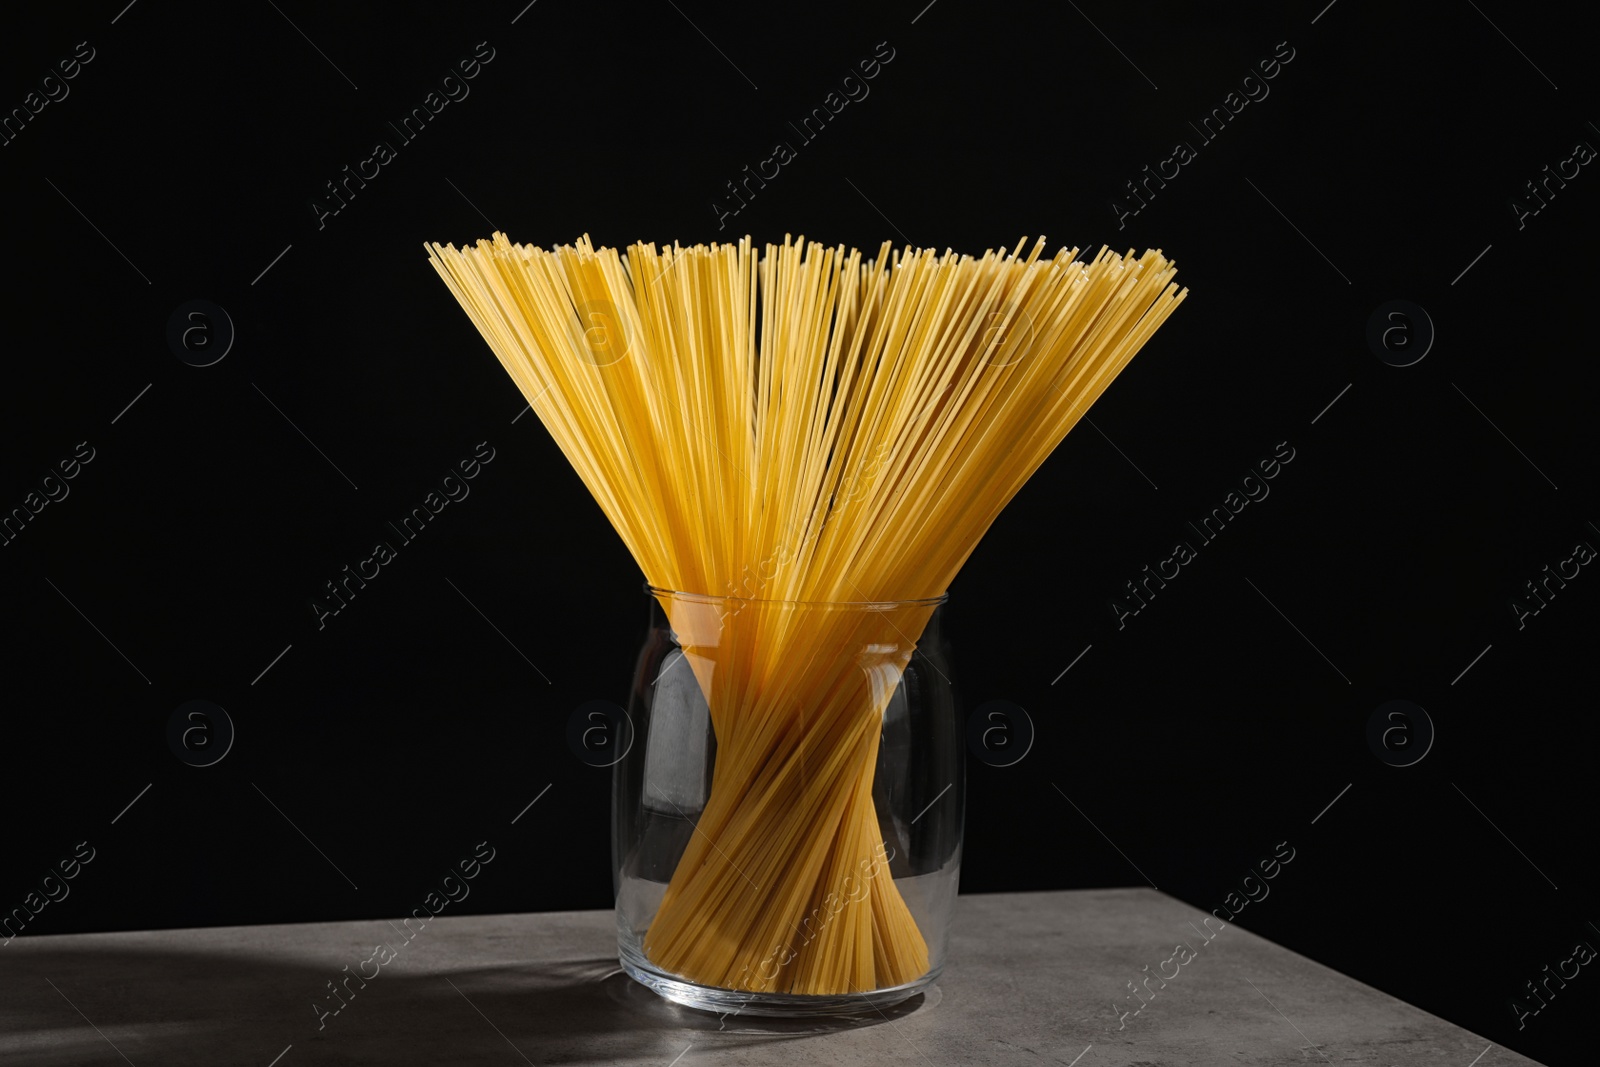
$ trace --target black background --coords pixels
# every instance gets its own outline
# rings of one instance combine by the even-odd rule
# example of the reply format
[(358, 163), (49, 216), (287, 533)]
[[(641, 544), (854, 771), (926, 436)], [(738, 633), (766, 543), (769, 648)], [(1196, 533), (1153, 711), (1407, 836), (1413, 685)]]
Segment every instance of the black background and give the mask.
[[(488, 838), (504, 857), (457, 910), (486, 912), (609, 907), (609, 772), (583, 765), (565, 744), (566, 716), (586, 699), (624, 700), (647, 616), (639, 571), (534, 417), (424, 257), (422, 241), (473, 241), (497, 228), (526, 243), (812, 238), (870, 249), (886, 238), (975, 253), (1042, 232), (1056, 245), (1166, 250), (1191, 296), (1006, 511), (952, 586), (945, 621), (965, 706), (1002, 698), (1026, 707), (1039, 733), (1028, 758), (1007, 769), (970, 761), (964, 891), (1150, 884), (1210, 911), (1279, 840), (1298, 855), (1240, 924), (1539, 1060), (1579, 1064), (1600, 984), (1588, 969), (1519, 1032), (1509, 999), (1581, 939), (1600, 946), (1593, 860), (1593, 625), (1600, 582), (1587, 567), (1520, 630), (1510, 600), (1581, 541), (1597, 545), (1591, 234), (1600, 183), (1590, 164), (1520, 226), (1510, 199), (1582, 141), (1599, 146), (1590, 27), (1557, 5), (1453, 4), (1398, 11), (1369, 1), (1165, 6), (793, 5), (759, 15), (734, 4), (393, 4), (335, 14), (287, 1), (236, 6), (118, 1), (8, 17), (0, 107), (13, 108), (82, 40), (95, 57), (0, 153), (10, 236), (0, 506), (10, 511), (82, 440), (96, 458), (0, 552), (6, 622), (3, 909), (85, 839), (99, 855), (26, 933), (336, 919), (407, 913), (472, 843)], [(1296, 457), (1216, 541), (1120, 630), (1108, 602), (1284, 440)], [(495, 458), (414, 544), (320, 630), (310, 601), (484, 440)], [(1369, 314), (1394, 298), (1423, 305), (1438, 332), (1426, 359), (1403, 369), (1382, 363), (1364, 339)], [(238, 732), (227, 759), (186, 767), (166, 746), (167, 716), (197, 697), (225, 707)], [(1372, 709), (1396, 697), (1425, 707), (1438, 735), (1421, 763), (1388, 767), (1365, 741)], [(166, 344), (168, 315), (196, 297), (225, 307), (238, 334), (225, 360), (198, 369)], [(483, 40), (495, 57), (410, 145), (388, 130)], [(886, 41), (894, 57), (810, 145), (788, 128)], [(1209, 145), (1189, 128), (1286, 42), (1294, 57)], [(1199, 153), (1121, 229), (1110, 201), (1182, 138)], [(798, 156), (719, 231), (714, 201), (783, 139)], [(310, 202), (384, 139), (397, 157), (320, 227)]]

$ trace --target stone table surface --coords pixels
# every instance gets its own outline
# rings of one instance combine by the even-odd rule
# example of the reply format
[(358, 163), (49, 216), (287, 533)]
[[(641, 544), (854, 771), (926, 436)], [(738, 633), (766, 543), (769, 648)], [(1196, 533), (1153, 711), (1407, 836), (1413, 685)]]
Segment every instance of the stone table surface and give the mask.
[[(1133, 1065), (1436, 1064), (1442, 1067), (1502, 1067), (1535, 1062), (1497, 1046), (1470, 1032), (1234, 926), (1199, 937), (1204, 912), (1148, 888), (962, 896), (959, 900), (947, 969), (932, 991), (899, 1008), (854, 1018), (778, 1021), (703, 1013), (667, 1003), (623, 975), (616, 962), (614, 918), (609, 911), (437, 917), (410, 940), (387, 920), (22, 937), (0, 947), (0, 1064), (133, 1067), (368, 1065), (517, 1065), (615, 1064), (687, 1067), (805, 1063), (833, 1065)], [(381, 940), (396, 953), (336, 1015), (326, 1015), (328, 984), (370, 957)], [(1138, 1014), (1127, 984), (1160, 972), (1174, 977), (1147, 983), (1154, 995)]]

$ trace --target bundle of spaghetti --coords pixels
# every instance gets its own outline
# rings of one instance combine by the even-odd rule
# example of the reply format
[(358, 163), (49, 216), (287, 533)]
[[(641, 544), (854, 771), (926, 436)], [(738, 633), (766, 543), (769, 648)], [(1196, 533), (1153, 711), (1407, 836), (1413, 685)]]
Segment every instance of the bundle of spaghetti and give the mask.
[(1079, 258), (1076, 247), (1044, 257), (1044, 240), (974, 256), (882, 244), (875, 257), (790, 237), (758, 256), (752, 242), (595, 249), (589, 239), (547, 250), (495, 236), (471, 246), (426, 245), (432, 263), (609, 519), (653, 587), (699, 595), (659, 597), (706, 698), (718, 747), (710, 793), (642, 945), (657, 967), (699, 983), (771, 993), (854, 993), (903, 984), (928, 972), (928, 947), (895, 883), (877, 864), (878, 822), (871, 791), (884, 710), (935, 605), (998, 514), (1186, 295), (1160, 250)]

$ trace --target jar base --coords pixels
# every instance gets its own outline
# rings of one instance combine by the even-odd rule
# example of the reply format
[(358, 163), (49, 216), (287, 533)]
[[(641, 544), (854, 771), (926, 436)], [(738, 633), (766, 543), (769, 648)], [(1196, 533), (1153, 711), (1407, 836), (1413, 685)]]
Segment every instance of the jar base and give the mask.
[(896, 986), (849, 994), (792, 994), (755, 992), (702, 985), (665, 972), (648, 961), (638, 947), (624, 939), (619, 944), (619, 958), (622, 968), (630, 977), (666, 1000), (687, 1007), (712, 1013), (780, 1018), (793, 1018), (874, 1013), (903, 1002), (925, 991), (938, 979), (941, 968), (936, 968), (915, 981)]

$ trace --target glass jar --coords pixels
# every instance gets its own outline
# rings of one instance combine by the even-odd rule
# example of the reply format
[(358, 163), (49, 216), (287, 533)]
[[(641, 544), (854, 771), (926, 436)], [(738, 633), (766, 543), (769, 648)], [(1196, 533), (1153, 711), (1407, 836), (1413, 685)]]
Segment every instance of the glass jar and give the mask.
[(671, 1001), (704, 1010), (785, 1016), (870, 1010), (905, 1000), (930, 986), (942, 971), (958, 883), (964, 811), (964, 736), (939, 624), (944, 597), (900, 602), (801, 602), (692, 594), (649, 587), (650, 620), (628, 704), (632, 743), (613, 769), (613, 848), (620, 960), (627, 974)]

